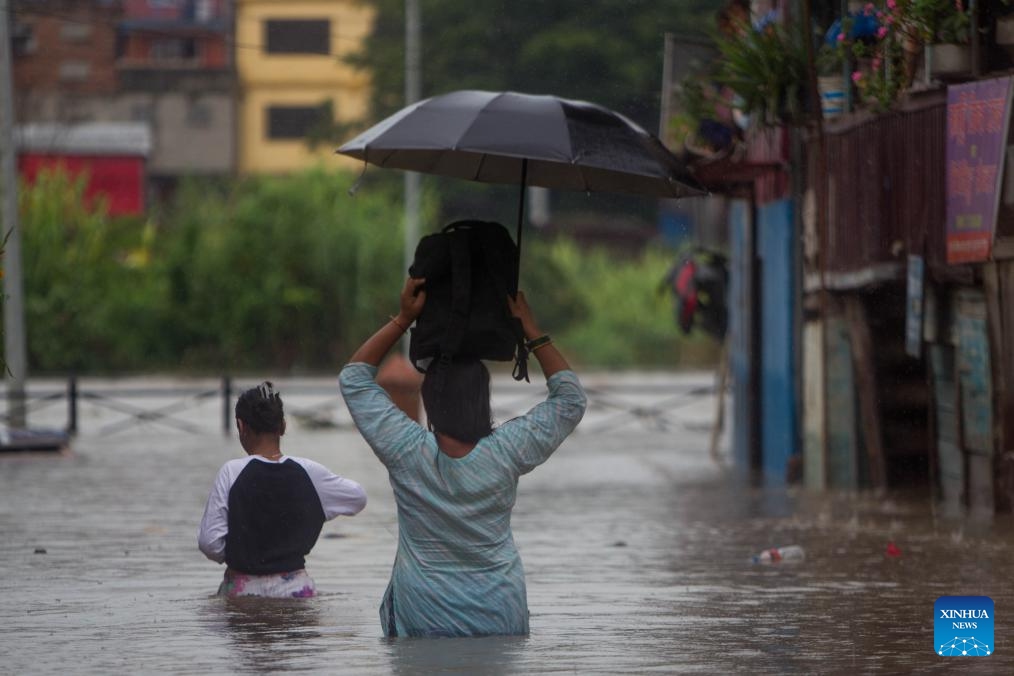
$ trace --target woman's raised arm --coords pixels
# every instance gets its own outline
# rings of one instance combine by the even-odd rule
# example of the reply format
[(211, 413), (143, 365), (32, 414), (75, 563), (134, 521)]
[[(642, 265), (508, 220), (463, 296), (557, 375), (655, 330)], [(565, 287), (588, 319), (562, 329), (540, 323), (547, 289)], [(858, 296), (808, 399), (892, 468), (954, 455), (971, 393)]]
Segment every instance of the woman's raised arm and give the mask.
[(359, 347), (349, 359), (349, 363), (366, 363), (377, 367), (382, 360), (420, 314), (425, 303), (427, 293), (421, 288), (426, 279), (416, 278), (408, 278), (401, 292), (400, 299), (400, 309), (398, 315), (393, 317)]
[(507, 301), (512, 314), (521, 321), (524, 334), (532, 354), (536, 357), (547, 380), (554, 374), (560, 371), (570, 369), (568, 362), (553, 344), (550, 338), (539, 329), (523, 292), (519, 291), (516, 300), (508, 296)]

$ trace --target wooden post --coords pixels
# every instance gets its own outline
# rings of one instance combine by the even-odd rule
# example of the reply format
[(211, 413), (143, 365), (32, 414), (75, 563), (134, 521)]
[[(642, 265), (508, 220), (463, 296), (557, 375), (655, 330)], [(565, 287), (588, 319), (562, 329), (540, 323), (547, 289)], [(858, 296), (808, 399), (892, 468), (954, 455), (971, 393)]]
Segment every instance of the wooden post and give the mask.
[(859, 403), (862, 432), (869, 463), (871, 485), (876, 489), (886, 489), (886, 468), (881, 431), (880, 416), (877, 404), (878, 398), (876, 388), (875, 369), (872, 352), (872, 341), (865, 310), (860, 297), (852, 295), (846, 299), (845, 313), (853, 355), (853, 368)]
[(231, 395), (232, 385), (230, 376), (223, 376), (222, 381), (223, 411), (223, 432), (226, 437), (230, 436), (233, 424), (233, 416), (231, 400)]
[(72, 374), (69, 378), (67, 388), (68, 414), (67, 433), (71, 435), (76, 435), (78, 430), (77, 400), (78, 396), (76, 375)]
[(725, 394), (727, 386), (729, 370), (729, 340), (727, 336), (723, 341), (721, 349), (717, 377), (716, 393), (717, 399), (715, 421), (712, 430), (710, 441), (710, 457), (717, 464), (723, 464), (719, 451), (719, 441), (724, 428), (725, 412)]
[(997, 512), (1014, 512), (1014, 449), (1011, 444), (1014, 437), (1014, 396), (1009, 385), (1010, 379), (1014, 373), (1014, 360), (1006, 346), (1010, 344), (1012, 333), (1010, 304), (1014, 298), (1014, 264), (1007, 260), (987, 263), (983, 268), (983, 280), (986, 299), (993, 400), (994, 501)]

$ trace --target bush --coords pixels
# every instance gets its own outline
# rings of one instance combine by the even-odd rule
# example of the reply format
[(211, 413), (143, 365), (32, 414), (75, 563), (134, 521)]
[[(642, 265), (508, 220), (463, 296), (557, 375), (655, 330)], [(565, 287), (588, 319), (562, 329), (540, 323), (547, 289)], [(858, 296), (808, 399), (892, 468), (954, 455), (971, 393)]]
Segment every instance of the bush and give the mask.
[(555, 336), (568, 357), (578, 364), (610, 369), (637, 367), (709, 367), (715, 363), (718, 347), (710, 338), (697, 334), (687, 337), (679, 333), (673, 318), (670, 294), (659, 292), (659, 286), (673, 262), (672, 252), (661, 249), (649, 249), (641, 256), (627, 260), (619, 259), (604, 249), (581, 250), (572, 241), (560, 239), (553, 242), (533, 242), (523, 254), (521, 285), (531, 296), (531, 303), (542, 328)]
[(281, 177), (253, 177), (242, 180), (226, 194), (196, 182), (185, 184), (170, 214), (172, 229), (167, 235), (165, 271), (171, 298), (173, 343), (177, 344), (182, 366), (239, 369), (272, 367), (291, 371), (335, 368), (390, 314), (397, 311), (397, 291), (404, 276), (401, 198), (384, 189), (360, 191), (354, 198), (347, 194), (351, 177), (317, 170)]
[(137, 219), (108, 217), (102, 201), (88, 207), (84, 194), (86, 177), (70, 178), (62, 171), (41, 172), (32, 186), (24, 186), (20, 192), (22, 219), (26, 338), (30, 368), (34, 371), (74, 371), (136, 368), (167, 355), (157, 338), (160, 325), (161, 280), (149, 272), (150, 251), (155, 233), (151, 225)]
[[(158, 370), (213, 373), (254, 371), (313, 372), (334, 370), (397, 309), (397, 294), (404, 278), (401, 185), (382, 181), (348, 197), (351, 176), (316, 170), (283, 177), (251, 177), (232, 183), (186, 180), (160, 218), (160, 225), (141, 219), (110, 219), (102, 204), (86, 207), (83, 179), (73, 180), (61, 173), (45, 173), (21, 192), (27, 333), (30, 372), (115, 373)], [(715, 355), (709, 339), (680, 336), (672, 319), (671, 299), (657, 290), (673, 258), (669, 252), (651, 251), (638, 258), (619, 260), (604, 251), (584, 251), (568, 240), (544, 241), (531, 235), (525, 239), (521, 280), (544, 329), (553, 334), (576, 364), (608, 368), (698, 366), (692, 354)], [(426, 194), (422, 222), (437, 230), (436, 199)]]

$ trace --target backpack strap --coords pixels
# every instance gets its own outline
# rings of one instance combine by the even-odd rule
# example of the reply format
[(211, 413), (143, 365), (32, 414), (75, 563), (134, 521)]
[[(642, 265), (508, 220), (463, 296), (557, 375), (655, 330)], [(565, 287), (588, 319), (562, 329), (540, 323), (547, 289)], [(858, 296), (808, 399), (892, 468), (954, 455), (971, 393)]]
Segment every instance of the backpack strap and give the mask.
[(521, 322), (511, 315), (506, 299), (509, 294), (511, 298), (516, 298), (517, 290), (516, 278), (509, 287), (504, 284), (504, 279), (493, 270), (490, 263), (498, 255), (492, 249), (492, 244), (489, 237), (479, 237), (485, 266), (493, 281), (502, 302), (503, 311), (515, 335), (517, 345), (515, 359), (515, 363), (512, 375), (516, 381), (530, 382), (528, 374), (528, 352)]
[(449, 238), (449, 245), (451, 256), (451, 273), (452, 285), (450, 318), (443, 336), (440, 341), (441, 358), (451, 359), (459, 350), (465, 335), (468, 323), (471, 289), (471, 253), (469, 243), (468, 226), (459, 226), (455, 228), (453, 224), (443, 229)]

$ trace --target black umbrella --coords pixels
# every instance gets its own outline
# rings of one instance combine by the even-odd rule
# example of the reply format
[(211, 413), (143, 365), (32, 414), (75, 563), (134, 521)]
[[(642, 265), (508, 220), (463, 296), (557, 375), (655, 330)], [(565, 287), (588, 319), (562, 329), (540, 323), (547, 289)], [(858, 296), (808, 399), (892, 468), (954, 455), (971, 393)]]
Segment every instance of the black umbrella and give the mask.
[(378, 166), (494, 183), (519, 184), (521, 188), (518, 222), (517, 243), (520, 250), (525, 188), (531, 186), (578, 191), (623, 193), (668, 198), (676, 198), (706, 194), (679, 159), (655, 137), (619, 113), (592, 103), (563, 99), (552, 96), (465, 90), (434, 97), (410, 105), (341, 146), (337, 151)]

